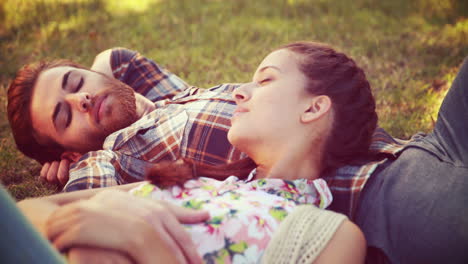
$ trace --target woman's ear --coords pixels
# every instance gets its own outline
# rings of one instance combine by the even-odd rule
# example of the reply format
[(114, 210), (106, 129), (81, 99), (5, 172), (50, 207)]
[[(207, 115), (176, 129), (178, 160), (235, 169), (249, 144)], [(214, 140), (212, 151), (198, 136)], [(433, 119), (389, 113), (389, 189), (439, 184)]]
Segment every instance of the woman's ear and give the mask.
[(81, 157), (83, 155), (77, 152), (65, 151), (65, 152), (61, 154), (61, 160), (66, 159), (70, 161), (72, 163), (77, 162)]
[(308, 108), (302, 113), (301, 118), (301, 122), (304, 123), (308, 123), (316, 120), (320, 118), (329, 112), (331, 108), (331, 104), (332, 104), (331, 100), (328, 96), (324, 95), (319, 95), (321, 96), (316, 96), (314, 97), (309, 101)]

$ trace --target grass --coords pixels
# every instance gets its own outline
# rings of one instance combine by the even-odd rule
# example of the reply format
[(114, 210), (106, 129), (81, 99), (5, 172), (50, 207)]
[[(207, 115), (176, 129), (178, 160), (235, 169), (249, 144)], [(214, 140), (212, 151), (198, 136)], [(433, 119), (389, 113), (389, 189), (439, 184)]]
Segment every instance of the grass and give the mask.
[(365, 69), (376, 96), (381, 126), (397, 137), (406, 138), (418, 131), (429, 132), (433, 126), (438, 108), (464, 56), (468, 55), (468, 3), (463, 0), (395, 0), (391, 1), (363, 0), (255, 0), (143, 0), (139, 1), (83, 0), (0, 0), (0, 156), (0, 180), (17, 199), (48, 194), (56, 191), (53, 187), (37, 182), (36, 178), (41, 168), (34, 162), (21, 155), (15, 148), (6, 117), (6, 92), (9, 81), (20, 66), (26, 63), (46, 58), (67, 58), (89, 66), (95, 55), (102, 50), (116, 46), (127, 47), (138, 51), (162, 64), (192, 84), (202, 87), (206, 87), (225, 82), (247, 82), (257, 65), (268, 52), (279, 45), (296, 40), (314, 40), (329, 43), (353, 57)]

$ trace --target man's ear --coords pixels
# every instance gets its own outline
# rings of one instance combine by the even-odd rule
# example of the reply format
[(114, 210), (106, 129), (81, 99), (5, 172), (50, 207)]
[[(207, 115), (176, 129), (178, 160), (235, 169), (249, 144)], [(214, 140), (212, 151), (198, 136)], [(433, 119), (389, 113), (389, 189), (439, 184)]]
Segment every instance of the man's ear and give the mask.
[(301, 117), (301, 122), (304, 123), (308, 123), (316, 120), (320, 118), (330, 111), (332, 103), (331, 100), (328, 96), (324, 95), (319, 95), (321, 96), (316, 96), (312, 98), (309, 102), (308, 107), (302, 114)]
[(81, 157), (83, 155), (77, 152), (66, 151), (61, 155), (61, 159), (66, 159), (70, 161), (72, 163), (77, 162)]

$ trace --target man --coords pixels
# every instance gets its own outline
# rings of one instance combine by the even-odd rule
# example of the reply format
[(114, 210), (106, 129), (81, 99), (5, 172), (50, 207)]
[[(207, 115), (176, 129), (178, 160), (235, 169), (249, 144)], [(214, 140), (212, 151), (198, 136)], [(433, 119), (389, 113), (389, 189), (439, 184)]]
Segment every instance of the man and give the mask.
[[(191, 88), (176, 76), (165, 71), (152, 61), (145, 58), (135, 52), (124, 49), (107, 50), (96, 57), (91, 71), (75, 64), (61, 61), (28, 66), (19, 71), (17, 76), (10, 86), (8, 97), (8, 115), (17, 146), (24, 153), (44, 164), (42, 175), (52, 182), (58, 173), (58, 180), (65, 185), (64, 191), (109, 186), (143, 180), (145, 171), (155, 162), (185, 158), (199, 164), (218, 165), (238, 160), (246, 156), (230, 145), (227, 139), (227, 132), (230, 125), (230, 118), (235, 106), (230, 93), (236, 85), (223, 85), (207, 90)], [(67, 170), (69, 162), (77, 162), (70, 168), (70, 179), (67, 184)], [(61, 158), (60, 162), (47, 163)]]
[[(468, 182), (468, 144), (463, 136), (468, 118), (467, 87), (468, 63), (465, 63), (442, 107), (435, 131), (427, 137), (417, 136), (409, 143), (393, 139), (381, 129), (376, 131), (371, 149), (376, 152), (375, 159), (340, 168), (334, 174), (325, 176), (335, 197), (331, 209), (346, 214), (358, 224), (365, 234), (369, 247), (368, 259), (372, 264), (378, 261), (397, 263), (439, 263), (448, 261), (452, 263), (466, 263), (468, 257), (464, 249), (468, 243), (468, 211), (466, 206)], [(167, 153), (168, 159), (175, 159), (181, 155), (203, 163), (220, 164), (227, 160), (232, 161), (241, 158), (241, 154), (213, 162), (200, 158), (196, 151), (202, 152), (209, 148), (192, 148), (192, 152), (183, 149), (192, 135), (198, 137), (203, 134), (186, 132), (194, 129), (174, 105), (184, 105), (189, 113), (199, 113), (204, 108), (195, 104), (192, 108), (188, 103), (206, 100), (230, 100), (220, 95), (224, 91), (231, 91), (236, 86), (222, 85), (203, 92), (197, 89), (187, 89), (177, 77), (156, 67), (138, 67), (150, 61), (135, 53), (115, 50), (100, 55), (93, 66), (110, 76), (115, 76), (155, 102), (155, 110), (148, 114), (136, 111), (136, 119), (143, 115), (141, 119), (128, 128), (117, 131), (105, 139), (103, 149), (86, 154), (70, 168), (70, 180), (65, 189), (69, 190), (87, 188), (111, 185), (142, 178), (142, 170), (148, 162), (157, 162), (157, 153)], [(161, 97), (149, 95), (148, 90), (157, 95), (161, 87), (139, 89), (137, 85), (145, 82), (145, 76), (151, 76), (151, 71), (157, 71), (160, 80), (177, 80), (181, 86)], [(158, 127), (167, 127), (151, 135), (155, 122), (145, 122), (150, 118), (157, 119), (152, 113), (165, 114), (157, 121)], [(161, 148), (150, 148), (153, 152), (144, 147), (151, 138), (164, 143)], [(227, 111), (222, 119), (210, 120), (210, 123), (220, 123), (232, 113), (233, 108), (228, 107), (219, 112)], [(184, 131), (177, 130), (178, 126), (170, 124), (169, 120), (180, 120)], [(43, 171), (52, 171), (52, 175), (63, 166), (53, 165), (56, 169), (45, 166)], [(217, 154), (228, 151), (236, 152), (227, 148), (212, 150)], [(168, 140), (160, 133), (173, 135), (173, 131), (180, 132)], [(82, 82), (82, 76), (75, 79), (78, 87)], [(137, 138), (134, 144), (125, 140)], [(69, 123), (66, 114), (62, 122)], [(146, 101), (136, 94), (137, 100)], [(88, 108), (85, 102), (81, 108)], [(146, 144), (139, 145), (140, 140)], [(82, 98), (86, 103), (86, 95)], [(229, 123), (222, 124), (227, 127)]]

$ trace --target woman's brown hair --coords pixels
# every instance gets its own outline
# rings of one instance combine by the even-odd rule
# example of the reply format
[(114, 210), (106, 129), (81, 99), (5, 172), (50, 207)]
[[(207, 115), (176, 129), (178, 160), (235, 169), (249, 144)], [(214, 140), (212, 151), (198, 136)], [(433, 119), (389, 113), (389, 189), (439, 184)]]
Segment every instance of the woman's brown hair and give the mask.
[(368, 155), (371, 142), (372, 135), (377, 125), (377, 114), (375, 110), (375, 101), (368, 81), (363, 70), (348, 56), (324, 44), (313, 42), (297, 42), (285, 45), (279, 48), (289, 50), (297, 54), (300, 69), (309, 81), (306, 88), (313, 95), (325, 95), (331, 98), (334, 117), (332, 129), (325, 146), (324, 171), (329, 172), (341, 166), (352, 163)]

